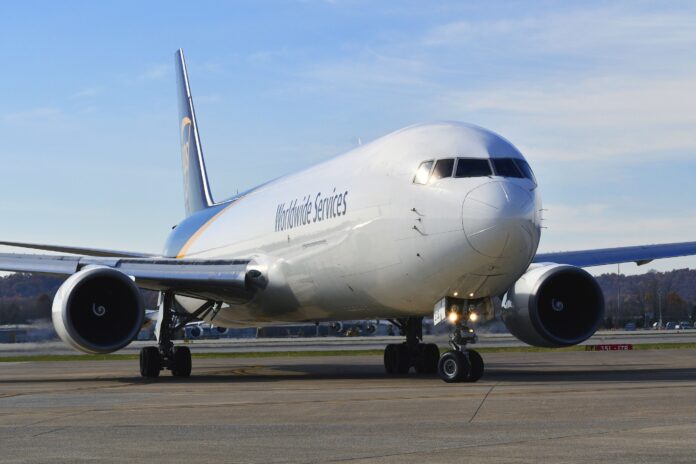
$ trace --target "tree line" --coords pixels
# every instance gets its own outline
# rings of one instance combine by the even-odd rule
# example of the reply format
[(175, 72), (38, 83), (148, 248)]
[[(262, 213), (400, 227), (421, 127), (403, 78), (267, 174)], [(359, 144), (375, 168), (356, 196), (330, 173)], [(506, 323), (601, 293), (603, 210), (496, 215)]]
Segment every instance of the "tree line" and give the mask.
[[(27, 324), (51, 319), (52, 302), (59, 287), (64, 282), (66, 278), (32, 274), (15, 273), (0, 278), (0, 325), (19, 324)], [(155, 309), (157, 304), (157, 293), (150, 291), (140, 291), (143, 295), (146, 309)]]
[[(687, 321), (694, 322), (696, 318), (696, 270), (682, 269), (668, 272), (657, 272), (652, 270), (644, 274), (627, 276), (614, 273), (601, 275), (596, 278), (604, 293), (606, 311), (604, 324), (605, 328), (613, 328), (622, 327), (629, 322), (635, 323), (637, 327), (650, 326), (659, 319), (661, 312), (663, 322), (672, 321)], [(17, 273), (0, 277), (0, 325), (30, 323), (34, 321), (50, 319), (52, 302), (58, 288), (63, 282), (65, 278)], [(143, 291), (146, 308), (153, 310), (156, 306), (157, 296), (155, 292)]]
[(630, 322), (635, 323), (637, 327), (648, 327), (662, 319), (663, 323), (670, 321), (678, 322), (683, 321), (688, 321), (692, 323), (696, 320), (696, 270), (686, 269), (681, 269), (668, 272), (659, 272), (651, 270), (644, 274), (627, 276), (613, 273), (600, 275), (597, 279), (604, 293), (606, 311), (605, 328), (619, 328)]

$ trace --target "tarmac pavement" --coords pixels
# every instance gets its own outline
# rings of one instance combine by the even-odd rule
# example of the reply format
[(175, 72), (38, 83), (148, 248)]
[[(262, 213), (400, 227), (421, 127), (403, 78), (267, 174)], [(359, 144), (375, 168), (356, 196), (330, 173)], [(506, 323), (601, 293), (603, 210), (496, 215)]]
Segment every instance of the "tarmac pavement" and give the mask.
[(517, 463), (558, 462), (578, 463), (597, 462), (625, 463), (696, 462), (696, 350), (659, 350), (651, 351), (499, 353), (483, 355), (488, 367), (482, 380), (474, 384), (447, 384), (435, 377), (414, 375), (392, 377), (384, 374), (380, 356), (354, 356), (223, 359), (194, 359), (193, 378), (176, 379), (165, 373), (157, 380), (140, 379), (135, 361), (89, 361), (0, 363), (0, 462), (197, 462), (306, 463), (315, 462), (406, 463), (512, 462)]

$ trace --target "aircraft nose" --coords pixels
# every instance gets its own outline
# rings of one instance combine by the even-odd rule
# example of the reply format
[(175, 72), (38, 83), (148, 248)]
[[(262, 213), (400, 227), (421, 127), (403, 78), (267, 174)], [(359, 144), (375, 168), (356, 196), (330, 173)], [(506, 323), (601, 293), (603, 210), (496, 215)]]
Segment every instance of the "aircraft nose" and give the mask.
[(462, 223), (467, 240), (472, 248), (485, 257), (494, 258), (508, 258), (527, 265), (538, 245), (539, 230), (536, 218), (536, 208), (533, 194), (528, 190), (510, 181), (491, 181), (470, 191), (465, 198), (462, 208)]

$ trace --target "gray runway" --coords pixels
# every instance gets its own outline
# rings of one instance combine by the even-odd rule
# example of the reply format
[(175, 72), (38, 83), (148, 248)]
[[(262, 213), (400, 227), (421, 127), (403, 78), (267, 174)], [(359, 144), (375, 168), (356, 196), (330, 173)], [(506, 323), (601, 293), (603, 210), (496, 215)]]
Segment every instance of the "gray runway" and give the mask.
[(194, 378), (181, 380), (166, 375), (155, 381), (140, 380), (134, 361), (21, 362), (0, 364), (0, 462), (246, 462), (261, 463), (350, 462), (420, 463), (497, 462), (645, 463), (696, 462), (696, 350), (667, 350), (659, 351), (504, 353), (486, 354), (487, 373), (477, 384), (446, 384), (436, 378), (419, 376), (388, 377), (383, 374), (380, 356), (356, 356), (194, 360)]

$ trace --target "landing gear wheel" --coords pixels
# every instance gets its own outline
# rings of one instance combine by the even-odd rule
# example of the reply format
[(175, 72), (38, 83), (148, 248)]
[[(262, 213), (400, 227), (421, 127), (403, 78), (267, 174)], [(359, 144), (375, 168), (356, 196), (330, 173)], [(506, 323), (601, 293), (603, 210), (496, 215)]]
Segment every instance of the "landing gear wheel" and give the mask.
[(440, 356), (440, 349), (436, 344), (432, 343), (430, 344), (426, 344), (424, 348), (424, 358), (428, 367), (427, 372), (432, 374), (437, 373), (439, 360)]
[(389, 344), (385, 347), (384, 354), (384, 365), (386, 373), (391, 374), (396, 374), (397, 359), (397, 355), (396, 350), (397, 345), (393, 344)]
[(159, 376), (162, 364), (161, 356), (158, 347), (145, 347), (140, 350), (140, 368), (141, 376), (148, 378), (155, 378)]
[(470, 382), (475, 382), (479, 380), (483, 374), (484, 370), (484, 363), (482, 358), (480, 354), (473, 350), (467, 350), (466, 354), (467, 354), (470, 367), (469, 373), (466, 377), (465, 381)]
[(435, 344), (430, 343), (428, 344), (422, 344), (419, 346), (420, 350), (419, 357), (414, 367), (418, 373), (427, 374), (433, 374), (437, 372), (440, 353), (438, 346)]
[(172, 364), (171, 371), (173, 376), (178, 377), (189, 377), (191, 373), (192, 365), (191, 353), (188, 347), (177, 346), (172, 349)]
[(438, 364), (438, 373), (441, 379), (448, 383), (462, 382), (466, 379), (471, 369), (468, 358), (462, 352), (452, 350), (444, 353), (440, 358)]
[(398, 344), (396, 352), (397, 354), (397, 358), (396, 373), (401, 374), (406, 374), (409, 372), (411, 365), (411, 359), (408, 347), (406, 344)]
[(410, 368), (410, 358), (407, 345), (403, 344), (390, 344), (386, 346), (384, 353), (384, 363), (385, 369), (388, 374), (407, 374)]

